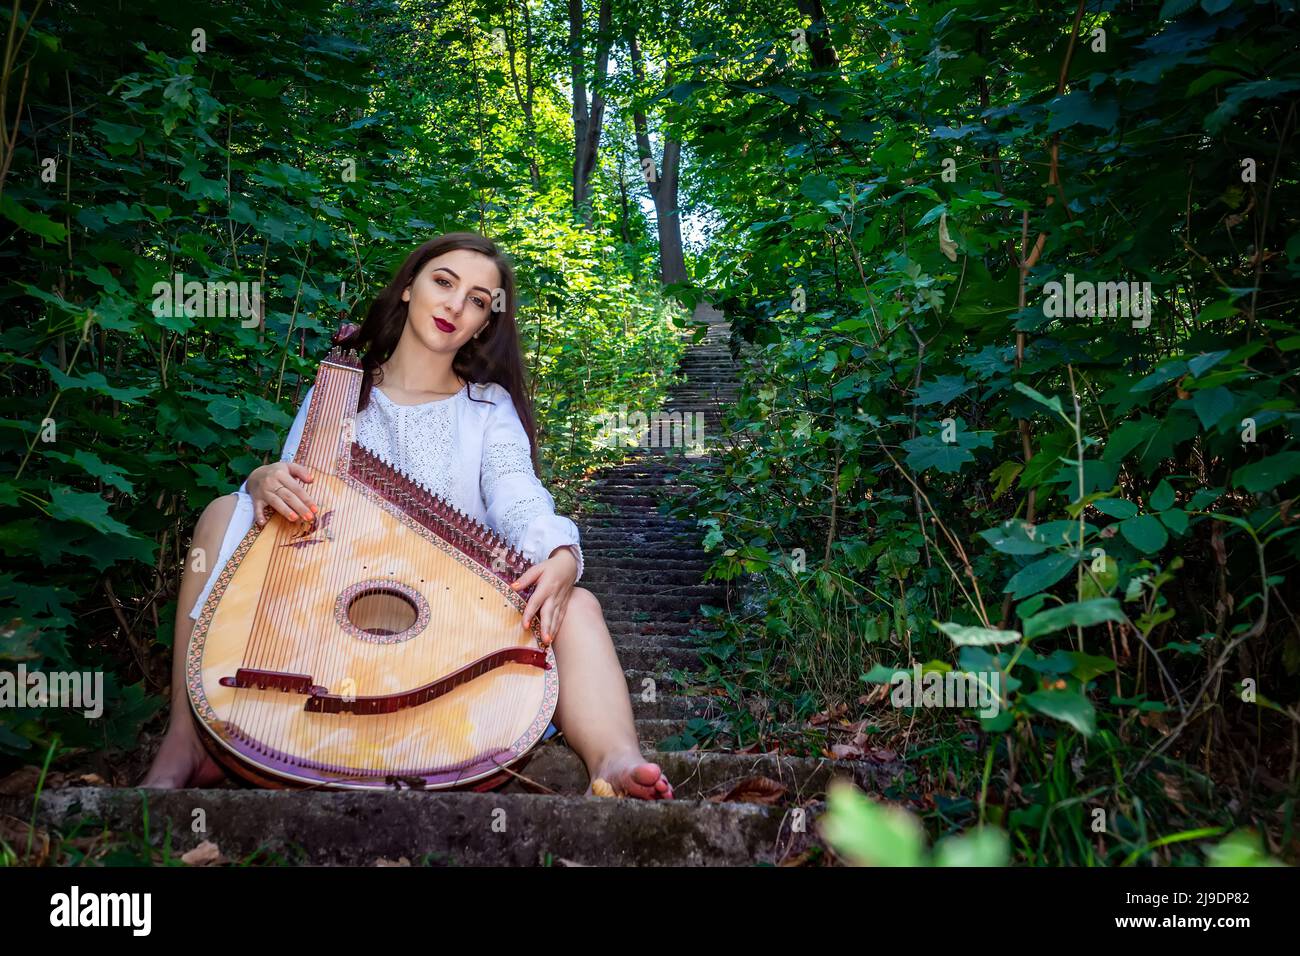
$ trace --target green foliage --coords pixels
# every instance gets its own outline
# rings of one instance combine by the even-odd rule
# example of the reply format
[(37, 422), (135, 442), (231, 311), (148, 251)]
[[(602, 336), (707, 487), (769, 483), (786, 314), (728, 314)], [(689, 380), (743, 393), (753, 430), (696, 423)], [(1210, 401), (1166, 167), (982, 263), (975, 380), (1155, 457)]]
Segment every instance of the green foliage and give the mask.
[[(718, 555), (711, 574), (751, 584), (746, 611), (714, 620), (714, 645), (743, 641), (752, 656), (782, 666), (781, 677), (759, 675), (742, 655), (719, 675), (738, 703), (758, 692), (781, 701), (761, 732), (797, 736), (813, 711), (864, 718), (884, 737), (915, 747), (910, 721), (919, 718), (941, 759), (994, 803), (1020, 858), (1096, 862), (1084, 808), (1120, 809), (1103, 860), (1174, 856), (1145, 837), (1209, 818), (1266, 817), (1275, 840), (1294, 839), (1294, 764), (1293, 723), (1299, 720), (1300, 635), (1289, 598), (1300, 550), (1291, 513), (1300, 484), (1294, 351), (1300, 344), (1294, 305), (1300, 294), (1300, 191), (1295, 161), (1300, 25), (1289, 3), (1087, 4), (1073, 38), (1071, 9), (1040, 11), (992, 0), (957, 3), (864, 4), (831, 32), (839, 62), (816, 70), (773, 23), (751, 31), (745, 58), (721, 38), (698, 54), (681, 95), (699, 116), (701, 157), (730, 171), (712, 193), (731, 255), (716, 271), (742, 363), (742, 391), (722, 430), (737, 436), (716, 471), (699, 470), (691, 506)], [(818, 616), (827, 602), (784, 570), (796, 549), (809, 555), (807, 573), (841, 581), (852, 618), (890, 622), (857, 669), (871, 676), (926, 660), (1004, 674), (1004, 711), (972, 739), (961, 712), (904, 714), (898, 736), (859, 680), (811, 681), (809, 657), (824, 640), (771, 630), (782, 622)], [(1238, 776), (1238, 762), (1271, 766), (1276, 793), (1209, 788), (1182, 756), (1216, 777)], [(1278, 698), (1265, 713), (1224, 677), (1249, 677)], [(738, 182), (765, 185), (739, 204)]]
[(980, 828), (964, 834), (946, 837), (938, 843), (932, 856), (926, 852), (924, 828), (918, 819), (906, 810), (873, 801), (852, 785), (842, 781), (835, 781), (829, 788), (826, 814), (820, 823), (823, 834), (834, 849), (855, 865), (890, 866), (990, 867), (1006, 865), (1009, 860), (1009, 842), (1006, 834), (996, 827)]

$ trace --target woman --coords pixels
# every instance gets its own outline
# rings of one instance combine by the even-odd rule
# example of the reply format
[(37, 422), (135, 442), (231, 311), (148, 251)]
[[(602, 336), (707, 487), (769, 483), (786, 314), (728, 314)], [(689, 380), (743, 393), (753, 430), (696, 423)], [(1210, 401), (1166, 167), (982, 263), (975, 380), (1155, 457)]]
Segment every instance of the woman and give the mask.
[[(673, 790), (657, 764), (645, 761), (640, 753), (627, 686), (597, 599), (589, 591), (574, 586), (583, 568), (578, 533), (573, 521), (555, 514), (553, 500), (536, 477), (536, 440), (515, 320), (516, 305), (513, 267), (488, 238), (462, 231), (435, 238), (416, 249), (371, 306), (362, 327), (345, 344), (361, 353), (364, 375), (358, 406), (356, 440), (468, 514), (478, 516), (533, 563), (513, 587), (535, 587), (524, 613), (525, 626), (538, 619), (544, 645), (554, 645), (561, 686), (554, 721), (586, 765), (591, 780), (604, 779), (617, 794), (646, 799), (671, 799)], [(197, 571), (188, 562), (180, 586), (175, 630), (171, 722), (160, 749), (141, 786), (160, 788), (209, 785), (223, 773), (204, 751), (188, 700), (182, 665), (192, 630), (217, 574), (255, 519), (260, 527), (276, 512), (293, 522), (319, 511), (310, 494), (311, 471), (293, 462), (310, 400), (310, 390), (287, 439), (281, 461), (255, 469), (239, 492), (216, 499), (202, 512), (189, 553), (218, 554), (209, 571)]]

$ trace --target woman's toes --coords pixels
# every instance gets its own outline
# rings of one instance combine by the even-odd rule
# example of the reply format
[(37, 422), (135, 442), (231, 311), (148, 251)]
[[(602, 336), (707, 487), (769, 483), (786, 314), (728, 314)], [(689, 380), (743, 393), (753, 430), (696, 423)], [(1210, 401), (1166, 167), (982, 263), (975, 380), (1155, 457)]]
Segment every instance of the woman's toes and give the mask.
[(657, 764), (646, 762), (630, 763), (624, 767), (601, 776), (611, 784), (614, 791), (620, 795), (649, 800), (658, 799), (671, 799), (672, 794), (671, 787)]
[(656, 786), (658, 782), (664, 778), (661, 769), (657, 764), (647, 762), (639, 764), (633, 768), (631, 775), (632, 781), (643, 787), (652, 788)]

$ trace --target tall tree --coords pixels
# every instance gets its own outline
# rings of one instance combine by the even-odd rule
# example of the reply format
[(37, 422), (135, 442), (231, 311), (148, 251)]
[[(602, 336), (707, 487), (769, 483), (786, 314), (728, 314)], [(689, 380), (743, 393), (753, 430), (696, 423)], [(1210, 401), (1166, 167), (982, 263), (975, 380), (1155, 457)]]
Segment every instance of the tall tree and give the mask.
[[(646, 116), (638, 104), (633, 110), (637, 150), (646, 183), (654, 203), (659, 241), (661, 281), (665, 284), (684, 282), (687, 278), (684, 260), (678, 203), (678, 192), (681, 142), (670, 135), (665, 135), (662, 162), (656, 165), (651, 147)], [(642, 57), (637, 40), (635, 24), (629, 24), (627, 32), (633, 72), (637, 90), (641, 89), (644, 77)], [(665, 75), (665, 87), (672, 87), (672, 75), (669, 69)]]
[(582, 0), (569, 0), (570, 59), (573, 96), (572, 110), (574, 133), (573, 205), (575, 216), (590, 226), (592, 219), (590, 200), (592, 179), (597, 165), (599, 144), (606, 105), (604, 87), (612, 42), (611, 22), (612, 18), (611, 0), (601, 0), (598, 17), (595, 64), (592, 74), (590, 105), (588, 101), (584, 31), (584, 14)]

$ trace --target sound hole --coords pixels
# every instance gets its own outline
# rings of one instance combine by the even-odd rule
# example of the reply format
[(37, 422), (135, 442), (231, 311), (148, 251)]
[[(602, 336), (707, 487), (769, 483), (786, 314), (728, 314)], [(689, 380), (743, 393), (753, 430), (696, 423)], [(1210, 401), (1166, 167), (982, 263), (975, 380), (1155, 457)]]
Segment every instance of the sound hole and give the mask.
[(347, 608), (347, 615), (352, 624), (366, 633), (380, 637), (401, 633), (411, 628), (417, 621), (418, 611), (414, 603), (404, 594), (396, 590), (384, 588), (374, 588), (362, 592), (352, 599)]

